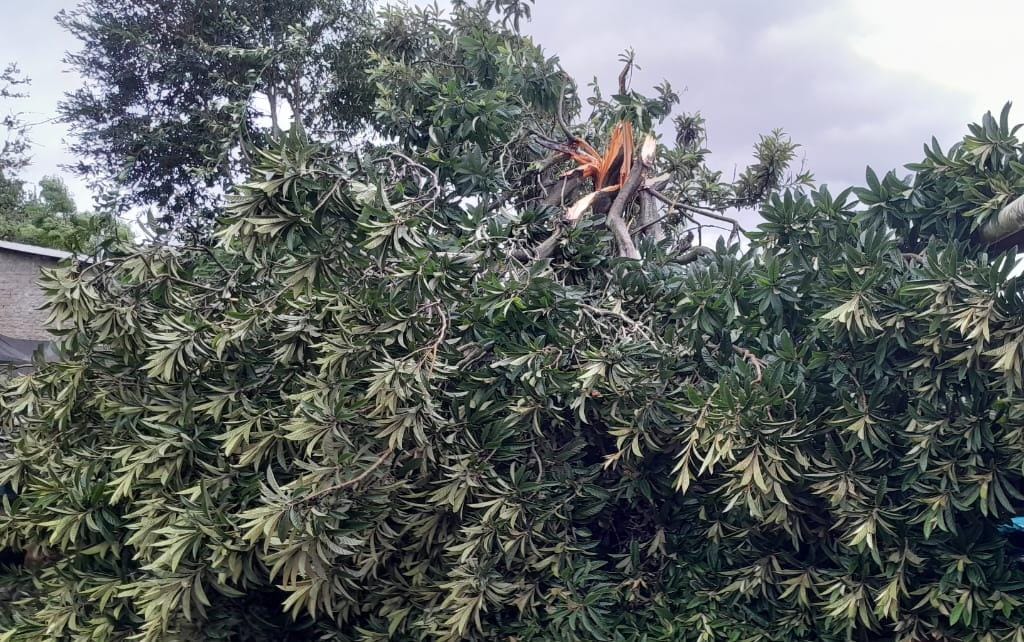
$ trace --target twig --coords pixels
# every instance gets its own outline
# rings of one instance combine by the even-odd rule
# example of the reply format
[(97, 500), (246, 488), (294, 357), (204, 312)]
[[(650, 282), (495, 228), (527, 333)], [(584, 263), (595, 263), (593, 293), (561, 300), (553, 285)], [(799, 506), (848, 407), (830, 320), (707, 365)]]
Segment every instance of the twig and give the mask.
[(757, 384), (761, 382), (763, 378), (763, 372), (764, 362), (757, 357), (748, 349), (737, 346), (733, 346), (734, 352), (746, 360), (754, 368), (756, 375), (753, 383)]
[(665, 220), (669, 216), (669, 212), (663, 215), (638, 227), (633, 233), (638, 235), (657, 224)]
[(596, 315), (605, 316), (613, 316), (622, 320), (646, 336), (647, 339), (655, 344), (656, 339), (648, 328), (642, 325), (624, 313), (620, 311), (609, 310), (593, 306), (580, 302), (577, 306)]
[(727, 223), (733, 228), (734, 232), (746, 234), (746, 230), (742, 227), (736, 219), (720, 214), (711, 210), (697, 207), (684, 203), (680, 203), (676, 206), (695, 214), (700, 215)]
[(305, 503), (316, 500), (325, 495), (352, 487), (358, 484), (364, 480), (374, 471), (382, 465), (386, 459), (394, 453), (394, 447), (389, 447), (379, 456), (377, 460), (361, 473), (355, 477), (344, 482), (330, 486), (317, 492), (299, 499), (299, 503)]
[(735, 219), (704, 208), (697, 207), (684, 203), (678, 202), (668, 198), (668, 197), (652, 187), (649, 187), (645, 190), (652, 195), (658, 200), (672, 208), (686, 212), (703, 216), (724, 222), (729, 223), (734, 233), (741, 233), (746, 234), (746, 231)]

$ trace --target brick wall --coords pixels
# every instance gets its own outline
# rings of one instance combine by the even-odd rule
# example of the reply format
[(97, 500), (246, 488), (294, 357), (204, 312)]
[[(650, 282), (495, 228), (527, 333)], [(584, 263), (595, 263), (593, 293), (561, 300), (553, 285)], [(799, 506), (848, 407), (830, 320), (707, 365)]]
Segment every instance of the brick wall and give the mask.
[(39, 309), (44, 304), (44, 295), (38, 284), (41, 268), (56, 265), (57, 259), (23, 253), (0, 248), (0, 335), (21, 339), (44, 340), (50, 339), (44, 328), (44, 322), (49, 314)]

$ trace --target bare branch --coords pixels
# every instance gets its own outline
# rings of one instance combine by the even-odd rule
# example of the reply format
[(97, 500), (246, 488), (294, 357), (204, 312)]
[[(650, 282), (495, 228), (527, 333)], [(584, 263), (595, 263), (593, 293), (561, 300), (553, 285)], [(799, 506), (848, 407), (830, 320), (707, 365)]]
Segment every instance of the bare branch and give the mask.
[(737, 220), (732, 218), (710, 210), (671, 200), (666, 196), (654, 188), (649, 187), (645, 190), (657, 199), (671, 208), (688, 213), (698, 215), (728, 223), (733, 230), (733, 234), (746, 233)]
[(626, 53), (624, 66), (618, 77), (619, 95), (625, 95), (628, 89), (627, 85), (628, 81), (628, 77), (634, 65), (634, 56), (631, 50), (630, 52)]

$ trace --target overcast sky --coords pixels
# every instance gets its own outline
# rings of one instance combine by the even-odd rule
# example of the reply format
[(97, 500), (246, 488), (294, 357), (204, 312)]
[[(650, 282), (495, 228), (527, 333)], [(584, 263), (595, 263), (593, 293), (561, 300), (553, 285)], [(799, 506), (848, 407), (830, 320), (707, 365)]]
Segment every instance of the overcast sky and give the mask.
[[(681, 110), (702, 112), (707, 120), (713, 166), (730, 174), (749, 160), (751, 147), (759, 134), (781, 126), (797, 141), (818, 181), (838, 186), (861, 182), (866, 164), (884, 172), (920, 158), (922, 143), (935, 134), (945, 147), (962, 137), (966, 124), (1012, 100), (1019, 104), (1011, 117), (1024, 122), (1024, 68), (1020, 63), (1024, 2), (1020, 0), (816, 0), (755, 1), (751, 0), (537, 0), (532, 22), (524, 27), (551, 54), (557, 56), (582, 85), (595, 75), (610, 89), (619, 70), (618, 53), (634, 47), (642, 70), (635, 74), (632, 86), (644, 92), (665, 78), (682, 94)], [(79, 81), (61, 62), (64, 53), (78, 45), (52, 21), (58, 10), (75, 6), (72, 0), (0, 0), (6, 7), (0, 47), (0, 64), (15, 60), (32, 79), (32, 97), (21, 106), (35, 122), (53, 118), (60, 96)], [(67, 131), (58, 123), (44, 123), (34, 128), (34, 162), (26, 177), (34, 181), (73, 160), (63, 144)], [(88, 191), (82, 184), (68, 177), (82, 206), (91, 202)]]

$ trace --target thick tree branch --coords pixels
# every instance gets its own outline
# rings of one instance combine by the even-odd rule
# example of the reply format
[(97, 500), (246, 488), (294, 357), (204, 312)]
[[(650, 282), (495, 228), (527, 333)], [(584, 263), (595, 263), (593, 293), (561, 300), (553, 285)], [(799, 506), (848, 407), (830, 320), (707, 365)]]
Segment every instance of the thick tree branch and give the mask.
[(1024, 196), (1021, 196), (1006, 206), (997, 214), (984, 223), (978, 230), (978, 238), (987, 245), (993, 245), (1008, 240), (1024, 231)]
[(624, 219), (624, 214), (629, 204), (638, 191), (643, 181), (644, 175), (644, 166), (642, 162), (637, 162), (632, 167), (629, 175), (612, 204), (606, 216), (607, 224), (615, 237), (620, 256), (633, 259), (639, 260), (640, 256), (631, 236), (627, 225)]
[(644, 235), (649, 236), (657, 243), (665, 239), (665, 234), (664, 228), (662, 222), (666, 216), (658, 216), (658, 213), (654, 197), (648, 192), (644, 190), (640, 193), (641, 212), (639, 218), (640, 225), (633, 234), (640, 236)]
[(553, 254), (559, 243), (564, 233), (564, 228), (559, 225), (545, 241), (538, 245), (531, 258), (538, 260), (542, 260), (548, 258)]
[(695, 246), (683, 253), (673, 259), (671, 262), (682, 265), (686, 265), (694, 262), (703, 257), (714, 256), (714, 251), (709, 248), (702, 246)]
[[(543, 207), (564, 207), (566, 197), (576, 190), (581, 183), (581, 179), (576, 175), (560, 178), (554, 185), (547, 186), (549, 192), (539, 201)], [(564, 228), (559, 221), (549, 237), (539, 244), (532, 252), (527, 249), (518, 250), (513, 254), (514, 258), (524, 261), (545, 259), (550, 257), (554, 252), (564, 234)]]
[(579, 186), (581, 182), (581, 178), (576, 175), (561, 178), (553, 184), (544, 187), (548, 190), (541, 202), (542, 205), (548, 207), (563, 206), (567, 196), (571, 195)]

